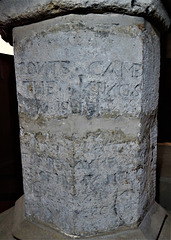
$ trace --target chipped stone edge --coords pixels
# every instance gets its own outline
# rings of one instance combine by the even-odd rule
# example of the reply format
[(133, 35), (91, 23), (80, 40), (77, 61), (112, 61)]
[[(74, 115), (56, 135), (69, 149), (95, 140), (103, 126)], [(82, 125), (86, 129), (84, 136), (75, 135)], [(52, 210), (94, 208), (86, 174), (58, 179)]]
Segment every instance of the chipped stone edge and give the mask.
[(23, 7), (22, 11), (14, 14), (10, 16), (9, 12), (5, 12), (9, 10), (5, 5), (4, 1), (0, 1), (0, 9), (4, 9), (0, 17), (0, 33), (5, 41), (12, 43), (12, 28), (23, 25), (37, 22), (59, 16), (70, 14), (86, 14), (91, 13), (98, 14), (98, 13), (102, 14), (113, 13), (117, 13), (138, 16), (144, 17), (146, 19), (150, 22), (161, 32), (168, 30), (170, 26), (171, 22), (170, 18), (161, 0), (130, 0), (130, 2), (126, 4), (119, 2), (113, 1), (112, 3), (108, 1), (100, 3), (93, 3), (97, 1), (92, 1), (87, 2), (83, 1), (79, 3), (74, 3), (74, 1), (64, 1), (57, 0), (55, 1), (46, 3), (46, 4), (36, 4), (27, 9)]
[[(168, 30), (169, 26), (170, 28), (171, 20), (161, 0), (158, 1), (154, 0), (146, 1), (148, 3), (144, 3), (145, 1), (143, 0), (136, 0), (134, 5), (133, 6), (132, 11), (133, 9), (133, 13), (139, 16), (144, 16), (144, 18), (145, 18), (155, 26), (161, 30), (162, 27), (164, 27), (164, 30)], [(156, 25), (159, 24), (159, 26)]]

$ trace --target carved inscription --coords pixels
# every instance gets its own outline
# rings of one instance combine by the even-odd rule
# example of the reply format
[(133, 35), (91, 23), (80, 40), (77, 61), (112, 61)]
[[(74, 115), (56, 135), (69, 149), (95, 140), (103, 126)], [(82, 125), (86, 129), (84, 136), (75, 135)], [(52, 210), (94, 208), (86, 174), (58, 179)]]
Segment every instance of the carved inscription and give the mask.
[(42, 63), (40, 62), (29, 62), (25, 63), (25, 62), (18, 63), (18, 65), (19, 73), (22, 75), (31, 75), (42, 74), (45, 76), (51, 75), (53, 76), (58, 73), (58, 74), (62, 72), (62, 73), (66, 74), (69, 70), (69, 61), (50, 61)]
[(90, 73), (94, 74), (95, 75), (104, 76), (108, 74), (113, 74), (119, 77), (123, 77), (122, 78), (130, 76), (131, 77), (140, 77), (142, 74), (142, 68), (141, 64), (135, 63), (123, 62), (117, 61), (111, 62), (107, 64), (102, 61), (96, 61), (92, 63), (89, 66)]
[[(123, 62), (116, 60), (114, 62), (96, 61), (93, 62), (88, 65), (83, 69), (82, 70), (82, 74), (88, 74), (96, 76), (104, 76), (108, 74), (120, 77), (124, 79), (124, 77), (131, 77), (136, 78), (141, 76), (142, 74), (142, 64), (137, 63)], [(36, 62), (26, 62), (28, 63), (22, 62), (17, 64), (17, 67), (21, 75), (37, 75), (42, 74), (45, 76), (51, 74), (55, 77), (57, 75), (62, 74), (66, 74), (70, 72), (78, 72), (79, 68), (69, 61), (49, 61), (44, 63)]]
[(90, 117), (94, 115), (100, 115), (104, 112), (110, 112), (112, 105), (116, 99), (121, 99), (118, 101), (129, 101), (134, 100), (136, 101), (140, 94), (141, 87), (142, 65), (138, 63), (121, 62), (121, 61), (116, 60), (112, 62), (98, 61), (92, 62), (84, 66), (77, 66), (74, 62), (66, 61), (50, 61), (42, 63), (38, 62), (22, 62), (17, 65), (19, 73), (23, 76), (24, 80), (22, 82), (25, 96), (30, 98), (44, 100), (48, 103), (49, 99), (53, 98), (53, 105), (49, 109), (56, 109), (57, 114), (61, 116), (66, 116), (71, 113), (76, 114), (86, 115)]
[(28, 95), (31, 93), (35, 96), (44, 94), (48, 96), (49, 95), (54, 94), (54, 88), (53, 90), (55, 83), (54, 81), (42, 81), (38, 82), (34, 81), (23, 81), (23, 85), (25, 86), (25, 90)]

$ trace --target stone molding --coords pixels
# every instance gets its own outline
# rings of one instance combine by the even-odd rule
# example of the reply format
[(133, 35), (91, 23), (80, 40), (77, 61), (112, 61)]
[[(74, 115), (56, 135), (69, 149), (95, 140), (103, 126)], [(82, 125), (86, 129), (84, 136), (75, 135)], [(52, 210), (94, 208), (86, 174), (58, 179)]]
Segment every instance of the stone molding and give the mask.
[(163, 31), (168, 29), (170, 25), (170, 19), (163, 5), (161, 0), (97, 0), (53, 0), (55, 1), (47, 0), (38, 0), (36, 1), (32, 0), (28, 1), (24, 0), (25, 1), (15, 0), (17, 1), (9, 0), (1, 0), (0, 3), (0, 33), (5, 40), (12, 43), (11, 33), (12, 27), (20, 26), (40, 21), (58, 16), (74, 13), (76, 14), (99, 13), (118, 13), (139, 16), (141, 16), (145, 18), (155, 26), (159, 31)]

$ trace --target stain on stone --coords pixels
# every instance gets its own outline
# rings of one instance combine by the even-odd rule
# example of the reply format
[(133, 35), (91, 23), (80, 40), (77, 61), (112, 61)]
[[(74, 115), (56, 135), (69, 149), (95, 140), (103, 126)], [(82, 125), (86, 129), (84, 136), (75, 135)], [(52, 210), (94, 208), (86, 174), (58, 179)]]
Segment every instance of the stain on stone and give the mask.
[(41, 143), (45, 142), (46, 138), (47, 137), (40, 132), (39, 132), (35, 134), (35, 137), (37, 141)]
[(137, 24), (138, 28), (143, 32), (145, 31), (145, 25), (143, 24)]

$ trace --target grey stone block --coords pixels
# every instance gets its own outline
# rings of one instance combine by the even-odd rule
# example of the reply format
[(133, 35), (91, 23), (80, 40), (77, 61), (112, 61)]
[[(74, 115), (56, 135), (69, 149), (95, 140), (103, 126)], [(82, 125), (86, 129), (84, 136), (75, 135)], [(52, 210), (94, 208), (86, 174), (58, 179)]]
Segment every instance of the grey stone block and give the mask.
[(156, 142), (157, 134), (157, 126), (156, 122), (158, 99), (158, 84), (160, 65), (160, 44), (158, 34), (149, 23), (142, 18), (111, 14), (103, 15), (69, 15), (14, 29), (15, 67), (16, 71), (20, 124), (21, 130), (20, 134), (25, 197), (25, 217), (30, 221), (40, 221), (71, 235), (89, 235), (121, 229), (128, 229), (139, 224), (155, 199)]
[(149, 21), (151, 21), (158, 27), (162, 30), (163, 28), (168, 29), (170, 24), (170, 20), (167, 13), (164, 8), (161, 0), (135, 0), (137, 1), (129, 0), (67, 0), (52, 0), (54, 1), (46, 0), (30, 0), (28, 1), (24, 0), (22, 1), (18, 0), (12, 1), (14, 0), (0, 0), (0, 25), (3, 27), (11, 27), (20, 26), (27, 23), (30, 23), (61, 15), (61, 14), (76, 13), (107, 13), (105, 12), (123, 13), (133, 15), (138, 15), (147, 17)]

